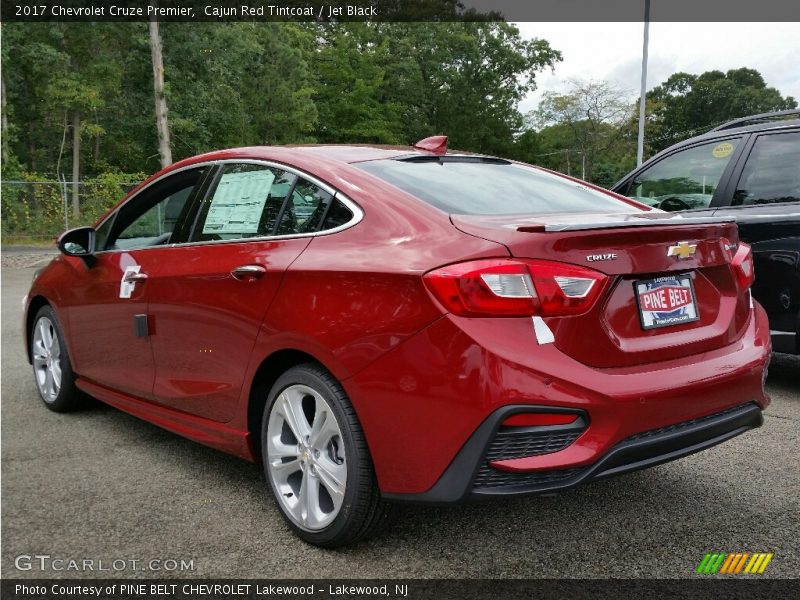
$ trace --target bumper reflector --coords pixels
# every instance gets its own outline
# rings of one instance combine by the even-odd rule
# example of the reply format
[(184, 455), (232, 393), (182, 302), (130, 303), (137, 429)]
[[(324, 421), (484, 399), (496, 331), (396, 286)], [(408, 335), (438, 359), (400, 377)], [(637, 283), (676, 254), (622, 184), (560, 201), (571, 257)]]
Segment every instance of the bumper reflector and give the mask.
[(502, 422), (502, 426), (507, 427), (530, 427), (541, 426), (564, 425), (572, 423), (578, 418), (578, 414), (560, 413), (518, 413), (507, 418)]

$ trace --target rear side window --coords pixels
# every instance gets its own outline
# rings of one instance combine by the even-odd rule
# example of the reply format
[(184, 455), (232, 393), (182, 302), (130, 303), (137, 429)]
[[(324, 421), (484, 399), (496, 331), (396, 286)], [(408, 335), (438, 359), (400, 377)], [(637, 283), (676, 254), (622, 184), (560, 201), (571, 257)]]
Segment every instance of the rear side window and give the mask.
[(349, 222), (354, 216), (352, 212), (340, 201), (334, 198), (333, 203), (328, 211), (321, 229), (323, 230), (327, 230), (342, 226)]
[(280, 224), (277, 230), (277, 235), (285, 235), (295, 233), (309, 233), (317, 230), (332, 199), (332, 195), (304, 179), (299, 178), (287, 202), (282, 215)]
[(800, 201), (800, 132), (780, 134), (763, 135), (758, 138), (749, 156), (737, 186), (733, 200), (733, 205), (748, 205), (769, 204)]
[(453, 157), (443, 157), (430, 160), (378, 160), (355, 164), (360, 168), (433, 205), (450, 214), (498, 215), (513, 214), (538, 214), (600, 212), (630, 212), (635, 210), (630, 205), (583, 185), (539, 169), (500, 160), (490, 160)]
[(295, 176), (287, 172), (263, 165), (251, 164), (226, 164), (213, 191), (204, 203), (194, 235), (193, 241), (227, 240), (269, 236), (273, 234), (286, 198), (294, 185)]
[(740, 142), (740, 138), (703, 144), (679, 151), (666, 157), (638, 174), (624, 194), (643, 203), (668, 211), (673, 211), (708, 208), (722, 176)]

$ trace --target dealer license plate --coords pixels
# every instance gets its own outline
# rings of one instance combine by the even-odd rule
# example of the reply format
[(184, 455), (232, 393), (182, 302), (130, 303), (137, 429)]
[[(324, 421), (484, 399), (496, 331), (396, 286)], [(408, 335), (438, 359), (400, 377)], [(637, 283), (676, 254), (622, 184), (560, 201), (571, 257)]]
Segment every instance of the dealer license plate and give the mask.
[(641, 325), (644, 330), (678, 325), (699, 320), (699, 315), (691, 275), (687, 274), (679, 274), (638, 281), (634, 283)]

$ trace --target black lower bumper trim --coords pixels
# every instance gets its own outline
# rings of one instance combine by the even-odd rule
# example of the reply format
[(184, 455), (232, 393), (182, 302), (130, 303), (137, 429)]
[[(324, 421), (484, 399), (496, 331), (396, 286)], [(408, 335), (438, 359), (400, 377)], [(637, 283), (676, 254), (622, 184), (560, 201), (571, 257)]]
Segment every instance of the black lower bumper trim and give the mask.
[(474, 485), (476, 473), (484, 458), (485, 452), (504, 417), (511, 412), (517, 412), (520, 407), (506, 407), (495, 412), (474, 433), (436, 484), (429, 491), (419, 494), (383, 494), (387, 499), (407, 502), (450, 503), (476, 499), (517, 495), (551, 493), (562, 491), (585, 482), (654, 466), (704, 450), (762, 425), (763, 419), (761, 408), (754, 403), (747, 403), (712, 415), (631, 436), (616, 445), (597, 462), (589, 466), (555, 471), (520, 473), (506, 472), (495, 480), (500, 484), (482, 488)]

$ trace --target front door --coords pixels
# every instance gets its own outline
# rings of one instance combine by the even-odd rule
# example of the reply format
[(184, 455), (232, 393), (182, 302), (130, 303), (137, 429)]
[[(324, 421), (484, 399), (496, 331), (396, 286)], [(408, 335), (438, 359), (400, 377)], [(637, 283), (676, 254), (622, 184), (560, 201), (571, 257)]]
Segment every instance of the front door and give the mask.
[(149, 336), (148, 305), (148, 276), (154, 269), (155, 252), (166, 245), (179, 242), (184, 223), (189, 217), (191, 198), (203, 172), (202, 167), (174, 174), (144, 189), (124, 204), (98, 227), (95, 263), (87, 267), (82, 262), (76, 266), (75, 282), (65, 293), (64, 303), (70, 323), (74, 369), (83, 378), (140, 398), (151, 399), (155, 370), (155, 364)]

